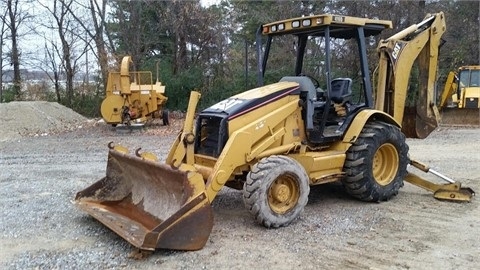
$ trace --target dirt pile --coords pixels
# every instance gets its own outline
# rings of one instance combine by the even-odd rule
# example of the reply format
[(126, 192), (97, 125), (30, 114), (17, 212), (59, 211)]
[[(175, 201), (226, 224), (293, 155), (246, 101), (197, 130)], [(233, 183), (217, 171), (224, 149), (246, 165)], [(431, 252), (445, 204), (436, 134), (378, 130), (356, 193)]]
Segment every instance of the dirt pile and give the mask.
[(45, 136), (51, 134), (77, 129), (93, 121), (88, 119), (68, 108), (55, 102), (37, 101), (18, 101), (20, 102), (0, 103), (0, 141), (4, 141), (19, 138), (25, 136)]

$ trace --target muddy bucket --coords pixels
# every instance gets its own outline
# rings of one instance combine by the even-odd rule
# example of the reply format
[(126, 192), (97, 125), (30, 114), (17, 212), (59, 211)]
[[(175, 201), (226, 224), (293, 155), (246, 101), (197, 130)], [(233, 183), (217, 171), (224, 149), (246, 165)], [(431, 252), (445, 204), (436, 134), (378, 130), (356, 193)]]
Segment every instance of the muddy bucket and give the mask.
[(425, 112), (423, 113), (415, 107), (405, 107), (404, 111), (404, 115), (402, 125), (402, 131), (406, 137), (411, 138), (418, 138), (423, 139), (427, 137), (432, 131), (436, 129), (438, 125), (437, 118), (434, 116), (428, 116)]
[(109, 153), (106, 172), (106, 176), (89, 187), (77, 193), (75, 203), (80, 209), (86, 212), (105, 225), (136, 247), (145, 250), (153, 250), (157, 248), (181, 250), (198, 250), (204, 246), (211, 232), (213, 225), (213, 212), (205, 193), (203, 178), (198, 173), (175, 168), (162, 164), (122, 153), (112, 149)]

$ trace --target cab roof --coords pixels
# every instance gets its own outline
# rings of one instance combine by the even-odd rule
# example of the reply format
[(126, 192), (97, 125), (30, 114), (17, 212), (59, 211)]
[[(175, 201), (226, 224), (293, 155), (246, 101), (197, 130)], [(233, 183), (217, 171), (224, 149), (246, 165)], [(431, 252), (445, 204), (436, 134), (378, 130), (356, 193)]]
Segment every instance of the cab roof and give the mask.
[(276, 35), (284, 35), (288, 34), (316, 36), (323, 36), (325, 32), (326, 27), (330, 26), (330, 37), (347, 39), (355, 37), (357, 32), (356, 29), (360, 27), (364, 28), (365, 36), (372, 36), (380, 34), (383, 30), (392, 28), (392, 22), (388, 20), (381, 20), (330, 14), (323, 14), (287, 19), (262, 25), (262, 34), (271, 36)]

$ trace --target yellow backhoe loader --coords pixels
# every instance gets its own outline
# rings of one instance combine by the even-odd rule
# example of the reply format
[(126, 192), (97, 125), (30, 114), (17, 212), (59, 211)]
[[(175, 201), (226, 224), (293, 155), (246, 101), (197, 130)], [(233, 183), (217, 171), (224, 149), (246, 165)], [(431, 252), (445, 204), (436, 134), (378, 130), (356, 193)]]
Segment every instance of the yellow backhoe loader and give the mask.
[(463, 66), (459, 68), (457, 72), (451, 71), (448, 75), (440, 100), (439, 106), (441, 113), (442, 124), (453, 125), (473, 125), (480, 126), (480, 65), (473, 65), (471, 66)]
[(130, 72), (129, 68), (132, 61), (130, 56), (126, 56), (122, 59), (120, 72), (110, 72), (108, 78), (105, 97), (101, 105), (101, 113), (102, 117), (106, 123), (116, 127), (119, 124), (127, 125), (136, 124), (142, 125), (152, 118), (162, 118), (163, 124), (168, 126), (169, 122), (168, 110), (164, 109), (167, 99), (165, 95), (165, 87), (158, 79), (158, 75), (155, 83), (153, 83), (151, 71), (146, 71)]
[[(377, 85), (374, 92), (369, 72), (366, 51), (372, 37), (393, 26), (390, 21), (327, 14), (288, 19), (262, 25), (257, 34), (257, 54), (264, 52), (263, 57), (259, 57), (259, 87), (244, 92), (222, 101), (202, 111), (195, 117), (195, 109), (201, 95), (194, 90), (191, 94), (183, 129), (174, 142), (164, 164), (150, 153), (136, 151), (134, 156), (123, 146), (111, 144), (105, 177), (91, 186), (77, 193), (75, 200), (77, 206), (110, 228), (140, 250), (168, 249), (185, 250), (200, 250), (206, 243), (213, 225), (212, 202), (220, 190), (226, 186), (242, 190), (245, 207), (257, 222), (268, 228), (288, 225), (298, 217), (306, 205), (311, 186), (341, 180), (347, 193), (360, 200), (372, 202), (385, 201), (397, 195), (405, 180), (430, 191), (439, 199), (459, 201), (470, 201), (474, 191), (410, 158), (405, 135), (401, 131), (408, 81), (413, 62), (417, 60), (424, 79), (420, 84), (415, 116), (409, 123), (413, 130), (406, 133), (423, 139), (437, 126), (438, 112), (433, 101), (439, 41), (445, 29), (444, 13), (430, 14), (422, 21), (380, 42), (378, 49), (380, 60), (376, 77)], [(276, 52), (272, 44), (293, 44), (288, 38), (295, 39), (295, 63), (290, 74), (276, 79), (265, 72), (270, 52)], [(358, 78), (341, 77), (333, 79), (335, 50), (343, 47), (357, 56)], [(413, 167), (438, 176), (449, 183), (436, 184), (412, 173)], [(318, 79), (306, 74), (311, 66), (323, 77)], [(267, 77), (275, 82), (263, 86)]]

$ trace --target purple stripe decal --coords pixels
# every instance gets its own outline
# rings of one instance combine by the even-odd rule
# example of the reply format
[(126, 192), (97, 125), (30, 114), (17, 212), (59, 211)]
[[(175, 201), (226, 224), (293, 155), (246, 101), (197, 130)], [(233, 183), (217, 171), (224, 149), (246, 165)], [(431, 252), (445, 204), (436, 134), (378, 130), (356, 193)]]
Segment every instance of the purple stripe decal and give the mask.
[(271, 99), (267, 100), (262, 103), (250, 108), (246, 110), (236, 114), (229, 117), (228, 120), (231, 120), (237, 117), (247, 113), (254, 110), (259, 107), (263, 106), (267, 104), (275, 101), (285, 96), (298, 89), (299, 89), (299, 86), (298, 86), (288, 90), (282, 94)]

